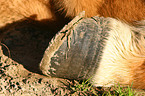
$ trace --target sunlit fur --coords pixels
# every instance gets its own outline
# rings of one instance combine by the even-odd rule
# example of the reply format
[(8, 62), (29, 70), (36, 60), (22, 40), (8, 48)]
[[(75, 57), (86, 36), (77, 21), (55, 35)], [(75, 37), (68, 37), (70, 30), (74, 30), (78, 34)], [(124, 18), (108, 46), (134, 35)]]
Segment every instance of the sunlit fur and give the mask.
[(65, 14), (67, 18), (68, 17), (72, 18), (80, 13), (80, 12), (85, 11), (86, 11), (86, 17), (98, 16), (111, 17), (116, 18), (121, 20), (132, 24), (135, 21), (139, 21), (145, 19), (144, 17), (145, 7), (145, 0), (32, 0), (0, 0), (0, 16), (1, 20), (0, 23), (0, 27), (8, 23), (11, 23), (15, 21), (19, 20), (23, 18), (29, 18), (39, 20), (47, 19), (49, 20), (53, 20), (57, 19), (55, 13), (60, 12), (59, 17), (62, 13)]
[(49, 3), (49, 0), (48, 1), (47, 3), (42, 0), (38, 1), (40, 0), (0, 0), (0, 27), (1, 27), (8, 23), (11, 23), (24, 18), (28, 18), (38, 20), (48, 19), (52, 20), (56, 17), (53, 14), (52, 10), (51, 12), (51, 7)]
[(130, 26), (124, 23), (112, 19), (111, 21), (111, 25), (110, 25), (112, 29), (109, 33), (110, 36), (107, 39), (105, 48), (103, 52), (102, 59), (99, 64), (99, 67), (96, 73), (93, 78), (93, 83), (97, 86), (109, 86), (119, 82), (120, 84), (127, 85), (125, 84), (130, 85), (133, 83), (133, 87), (136, 88), (140, 88), (145, 89), (145, 78), (144, 80), (145, 74), (145, 21), (141, 21), (142, 23), (144, 22), (144, 25), (141, 25), (137, 27)]
[(145, 9), (145, 0), (52, 0), (55, 1), (56, 7), (59, 7), (59, 9), (64, 11), (65, 14), (66, 12), (66, 16), (74, 17), (75, 16), (82, 11), (86, 11), (86, 15), (87, 17), (98, 16), (111, 17), (115, 18), (131, 23), (134, 21), (137, 21), (145, 19), (144, 17)]
[(90, 0), (92, 1), (88, 0), (54, 0), (54, 4), (59, 10), (63, 10), (63, 11), (66, 15), (67, 16), (73, 17), (77, 15), (81, 12), (84, 11), (86, 12), (86, 16), (89, 17), (100, 15), (98, 13), (99, 9), (101, 6), (103, 2), (103, 0)]

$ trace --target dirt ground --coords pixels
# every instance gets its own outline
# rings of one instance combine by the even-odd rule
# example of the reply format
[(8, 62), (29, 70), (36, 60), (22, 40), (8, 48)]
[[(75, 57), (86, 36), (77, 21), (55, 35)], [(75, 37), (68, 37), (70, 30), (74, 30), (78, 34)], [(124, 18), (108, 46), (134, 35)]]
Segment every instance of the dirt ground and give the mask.
[[(4, 27), (0, 29), (0, 38), (1, 44), (3, 47), (4, 54), (8, 56), (17, 62), (23, 65), (24, 67), (25, 68), (31, 72), (42, 74), (39, 68), (39, 64), (43, 56), (45, 50), (48, 46), (50, 41), (55, 34), (62, 28), (65, 23), (60, 26), (59, 26), (56, 24), (52, 23), (53, 26), (55, 26), (57, 27), (53, 29), (51, 28), (52, 26), (44, 26), (41, 22), (35, 21), (25, 20), (22, 20), (9, 24)], [(145, 92), (142, 90), (136, 90), (140, 95), (138, 96), (144, 96)]]

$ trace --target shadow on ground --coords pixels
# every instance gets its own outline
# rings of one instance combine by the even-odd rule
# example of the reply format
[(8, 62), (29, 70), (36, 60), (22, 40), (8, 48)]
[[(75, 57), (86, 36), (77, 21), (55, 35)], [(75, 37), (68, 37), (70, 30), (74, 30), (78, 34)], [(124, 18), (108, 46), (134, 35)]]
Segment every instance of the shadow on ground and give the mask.
[(66, 22), (61, 22), (61, 25), (59, 22), (59, 24), (54, 21), (49, 21), (45, 20), (41, 21), (38, 21), (27, 19), (23, 20), (21, 20), (7, 25), (0, 29), (0, 37), (1, 45), (3, 45), (4, 54), (8, 56), (14, 60), (21, 64), (28, 70), (32, 72), (39, 73), (41, 73), (39, 69), (39, 64), (45, 50), (48, 46), (50, 41), (55, 34), (63, 27)]

